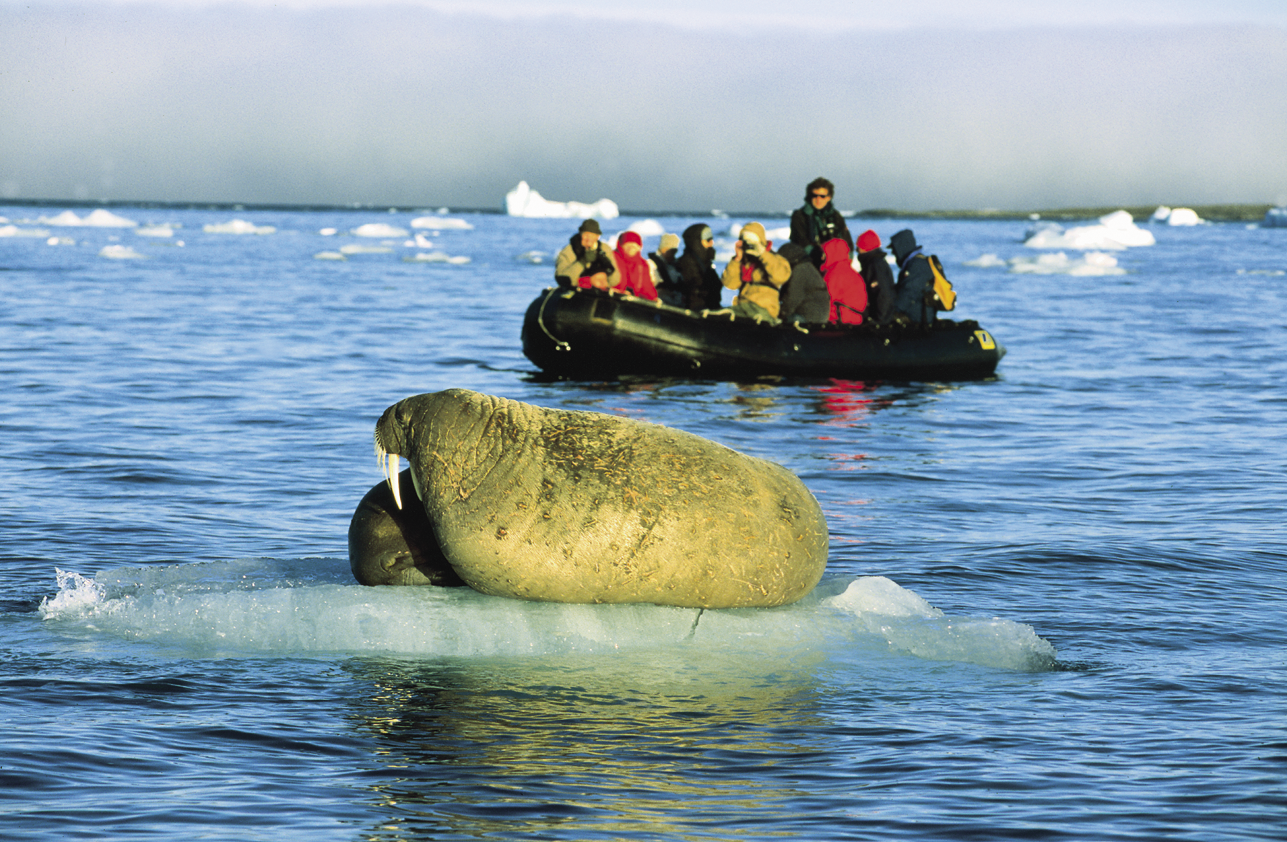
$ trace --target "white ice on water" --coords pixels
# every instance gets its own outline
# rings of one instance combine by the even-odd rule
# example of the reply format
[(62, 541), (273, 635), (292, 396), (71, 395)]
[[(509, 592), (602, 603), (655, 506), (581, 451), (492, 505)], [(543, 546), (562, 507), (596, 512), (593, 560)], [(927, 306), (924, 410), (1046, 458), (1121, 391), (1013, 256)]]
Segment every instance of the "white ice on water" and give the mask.
[(100, 207), (82, 218), (69, 209), (53, 217), (39, 217), (37, 221), (42, 224), (65, 227), (109, 227), (130, 228), (139, 226), (137, 222), (114, 214)]
[(132, 259), (144, 259), (145, 255), (135, 251), (131, 246), (116, 244), (104, 246), (99, 252), (99, 256), (111, 259), (125, 260)]
[(1261, 224), (1262, 227), (1269, 227), (1273, 228), (1280, 227), (1287, 228), (1287, 207), (1275, 207), (1267, 210), (1266, 214)]
[(1069, 258), (1067, 254), (1061, 251), (1033, 256), (1021, 256), (1013, 258), (1008, 263), (1010, 272), (1017, 274), (1037, 274), (1044, 275), (1061, 274), (1075, 276), (1101, 276), (1126, 274), (1126, 270), (1119, 266), (1116, 258), (1104, 252), (1094, 251), (1085, 252), (1078, 257)]
[(617, 204), (609, 199), (604, 198), (592, 203), (551, 201), (544, 198), (525, 181), (520, 181), (518, 185), (504, 196), (506, 212), (509, 216), (533, 218), (589, 218), (612, 219), (617, 218), (620, 214)]
[(399, 238), (407, 236), (409, 232), (405, 229), (385, 223), (367, 223), (354, 228), (350, 233), (354, 236), (369, 238)]
[(1205, 223), (1194, 210), (1187, 208), (1171, 208), (1164, 206), (1159, 206), (1152, 216), (1151, 220), (1156, 223), (1180, 227), (1195, 226)]
[(245, 235), (249, 234), (258, 235), (265, 235), (275, 233), (276, 227), (267, 225), (257, 226), (252, 222), (241, 219), (234, 219), (224, 223), (212, 223), (203, 225), (203, 232), (211, 233)]
[(1031, 248), (1046, 249), (1117, 250), (1135, 247), (1155, 245), (1156, 240), (1152, 233), (1136, 225), (1130, 213), (1123, 209), (1100, 217), (1097, 224), (1065, 229), (1056, 223), (1048, 222), (1037, 223), (1026, 237), (1024, 245)]
[(410, 222), (411, 228), (435, 231), (458, 230), (473, 230), (474, 226), (465, 220), (438, 215), (417, 217)]
[(58, 569), (58, 592), (41, 602), (42, 619), (79, 634), (106, 635), (210, 656), (381, 653), (438, 657), (584, 655), (670, 652), (677, 657), (746, 654), (769, 668), (804, 651), (844, 661), (905, 656), (1015, 670), (1048, 669), (1056, 663), (1055, 649), (1026, 625), (1005, 619), (947, 616), (916, 594), (881, 576), (827, 581), (798, 604), (772, 609), (705, 610), (648, 605), (574, 605), (520, 601), (482, 595), (467, 588), (370, 588), (354, 584), (345, 559), (302, 559), (290, 561), (246, 560), (103, 571), (92, 579)]

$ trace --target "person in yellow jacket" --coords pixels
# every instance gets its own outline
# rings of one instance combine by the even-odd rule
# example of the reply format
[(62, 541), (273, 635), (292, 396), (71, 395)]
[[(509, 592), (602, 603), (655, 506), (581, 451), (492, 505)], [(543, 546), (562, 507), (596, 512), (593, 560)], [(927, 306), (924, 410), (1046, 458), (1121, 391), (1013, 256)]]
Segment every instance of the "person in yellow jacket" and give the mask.
[(742, 228), (735, 246), (735, 256), (726, 266), (721, 279), (724, 287), (737, 290), (737, 294), (732, 303), (732, 309), (739, 315), (777, 319), (780, 308), (778, 289), (791, 278), (791, 267), (788, 261), (771, 250), (772, 244), (767, 238), (764, 226), (757, 222), (751, 222)]

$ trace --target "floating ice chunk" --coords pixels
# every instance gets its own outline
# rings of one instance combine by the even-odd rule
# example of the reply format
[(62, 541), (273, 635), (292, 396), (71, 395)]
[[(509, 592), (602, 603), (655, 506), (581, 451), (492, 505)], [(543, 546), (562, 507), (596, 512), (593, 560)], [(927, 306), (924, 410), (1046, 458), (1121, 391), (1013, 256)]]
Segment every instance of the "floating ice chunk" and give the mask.
[(432, 241), (422, 233), (417, 232), (413, 239), (404, 241), (404, 246), (410, 248), (412, 247), (424, 249), (428, 249), (433, 247)]
[(139, 236), (157, 237), (164, 238), (172, 237), (175, 234), (173, 228), (167, 224), (146, 226), (138, 228), (135, 233)]
[(99, 252), (99, 256), (112, 259), (141, 259), (146, 256), (138, 252), (129, 246), (116, 244), (103, 247)]
[(48, 229), (29, 228), (21, 228), (12, 224), (0, 226), (0, 238), (7, 237), (32, 237), (41, 238), (48, 237), (50, 233)]
[(419, 253), (413, 256), (408, 256), (403, 258), (404, 262), (433, 263), (444, 263), (454, 265), (462, 265), (470, 262), (471, 258), (464, 256), (450, 256), (445, 253), (440, 251), (435, 252)]
[(407, 236), (408, 230), (384, 223), (366, 223), (352, 230), (351, 235), (368, 238), (382, 238), (403, 237)]
[(1267, 210), (1264, 219), (1261, 224), (1261, 227), (1282, 227), (1287, 228), (1287, 207), (1274, 207)]
[(453, 230), (473, 230), (474, 226), (465, 220), (440, 216), (425, 216), (412, 219), (411, 227), (434, 231)]
[(987, 253), (974, 260), (969, 261), (965, 261), (963, 265), (984, 268), (988, 268), (1006, 266), (1007, 262), (994, 253)]
[(605, 198), (589, 204), (574, 201), (564, 202), (547, 200), (528, 185), (526, 181), (521, 181), (517, 186), (506, 194), (505, 201), (506, 212), (510, 216), (533, 218), (590, 218), (613, 219), (620, 215), (618, 207), (615, 202)]
[(277, 229), (273, 226), (257, 226), (250, 221), (239, 219), (234, 219), (224, 223), (207, 224), (203, 226), (203, 232), (210, 233), (235, 234), (241, 235), (246, 234), (264, 235), (274, 233)]
[(821, 604), (855, 616), (871, 633), (883, 636), (891, 647), (929, 660), (958, 661), (1009, 669), (1049, 669), (1056, 661), (1056, 652), (1051, 644), (1037, 635), (1031, 626), (997, 618), (950, 617), (915, 594), (884, 577), (863, 577), (852, 582), (842, 594), (821, 600)]
[(626, 230), (639, 234), (641, 237), (660, 236), (665, 233), (665, 229), (657, 220), (651, 219), (645, 219), (629, 225)]
[(41, 217), (37, 220), (43, 224), (65, 227), (136, 227), (139, 223), (116, 215), (104, 209), (100, 208), (93, 211), (84, 218), (78, 217), (74, 212), (67, 210), (53, 217)]
[(1015, 257), (1009, 263), (1009, 272), (1019, 274), (1040, 274), (1044, 275), (1063, 274), (1075, 276), (1100, 276), (1125, 274), (1126, 270), (1118, 266), (1116, 258), (1109, 254), (1095, 251), (1087, 252), (1077, 259), (1070, 259), (1063, 251), (1043, 254), (1034, 257)]
[(47, 245), (53, 246), (66, 245), (75, 245), (75, 240), (69, 237), (53, 236), (46, 240)]
[(327, 227), (319, 230), (319, 234), (323, 236), (333, 236), (338, 233), (338, 229), (333, 227)]
[(390, 253), (394, 250), (390, 247), (381, 245), (347, 244), (339, 248), (341, 253), (346, 255), (357, 254), (381, 254)]
[(1120, 210), (1101, 217), (1096, 225), (1074, 227), (1066, 230), (1054, 223), (1045, 222), (1037, 224), (1029, 233), (1023, 245), (1032, 248), (1109, 249), (1119, 250), (1131, 247), (1152, 245), (1156, 242), (1152, 233), (1137, 226), (1128, 212)]
[(323, 251), (314, 255), (314, 259), (321, 260), (335, 260), (340, 261), (347, 260), (346, 255), (338, 251)]
[(532, 250), (516, 255), (515, 260), (521, 262), (525, 262), (535, 264), (542, 264), (548, 259), (549, 255), (543, 251)]
[(1158, 223), (1165, 223), (1171, 226), (1193, 226), (1205, 223), (1195, 211), (1189, 208), (1169, 208), (1165, 206), (1159, 206), (1151, 217), (1152, 221)]

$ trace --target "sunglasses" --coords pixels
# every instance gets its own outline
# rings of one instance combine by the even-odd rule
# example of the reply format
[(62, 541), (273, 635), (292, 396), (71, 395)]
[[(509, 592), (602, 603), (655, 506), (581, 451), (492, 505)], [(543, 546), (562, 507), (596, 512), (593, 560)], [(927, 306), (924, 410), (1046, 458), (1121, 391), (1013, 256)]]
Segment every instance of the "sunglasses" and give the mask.
[(830, 194), (826, 193), (812, 193), (810, 198), (819, 199), (830, 199)]

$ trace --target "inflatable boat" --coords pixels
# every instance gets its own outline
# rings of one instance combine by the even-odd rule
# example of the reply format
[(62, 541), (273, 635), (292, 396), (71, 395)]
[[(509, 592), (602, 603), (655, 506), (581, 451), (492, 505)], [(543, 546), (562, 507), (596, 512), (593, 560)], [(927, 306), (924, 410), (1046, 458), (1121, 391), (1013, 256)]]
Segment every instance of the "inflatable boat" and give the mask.
[(939, 319), (930, 327), (890, 325), (880, 327), (776, 324), (737, 315), (728, 310), (693, 311), (656, 302), (594, 290), (575, 290), (548, 287), (527, 309), (522, 329), (522, 352), (548, 376), (590, 378), (628, 374), (648, 374), (723, 379), (750, 379), (766, 375), (849, 379), (916, 380), (965, 380), (991, 377), (1006, 350), (976, 322)]

